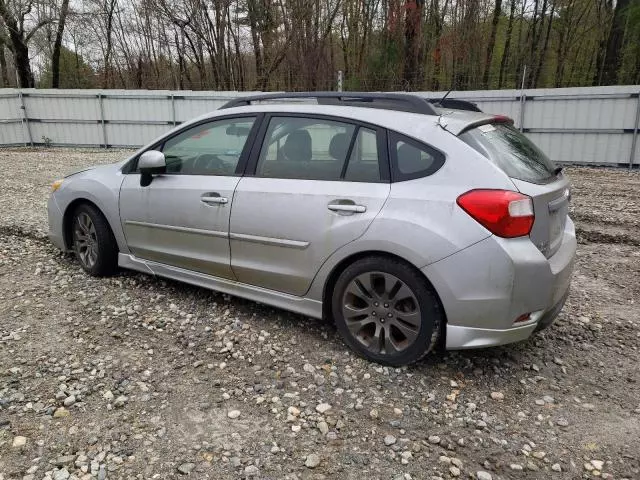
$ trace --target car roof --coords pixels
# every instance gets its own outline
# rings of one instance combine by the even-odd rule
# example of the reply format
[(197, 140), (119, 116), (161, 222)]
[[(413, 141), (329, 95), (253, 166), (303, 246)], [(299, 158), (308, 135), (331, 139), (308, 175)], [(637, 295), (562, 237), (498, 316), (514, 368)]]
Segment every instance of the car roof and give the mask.
[(255, 113), (289, 113), (334, 116), (367, 123), (397, 131), (414, 130), (417, 123), (423, 128), (429, 125), (435, 127), (439, 125), (454, 135), (458, 135), (467, 129), (481, 124), (493, 122), (496, 117), (485, 113), (438, 108), (434, 109), (441, 115), (431, 115), (377, 108), (336, 105), (320, 105), (315, 103), (295, 101), (287, 101), (275, 103), (264, 103), (220, 109), (199, 117), (195, 121), (222, 116)]

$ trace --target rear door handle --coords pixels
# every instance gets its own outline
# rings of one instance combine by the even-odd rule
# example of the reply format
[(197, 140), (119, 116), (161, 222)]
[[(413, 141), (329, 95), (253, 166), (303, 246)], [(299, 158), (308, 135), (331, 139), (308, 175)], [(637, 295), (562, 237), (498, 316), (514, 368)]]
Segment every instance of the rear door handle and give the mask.
[(228, 203), (228, 199), (227, 197), (223, 197), (216, 193), (206, 193), (208, 194), (204, 194), (200, 197), (201, 201), (207, 204), (214, 205), (216, 204), (221, 205), (226, 204)]
[(329, 204), (327, 209), (338, 212), (363, 213), (366, 212), (366, 206), (353, 204)]

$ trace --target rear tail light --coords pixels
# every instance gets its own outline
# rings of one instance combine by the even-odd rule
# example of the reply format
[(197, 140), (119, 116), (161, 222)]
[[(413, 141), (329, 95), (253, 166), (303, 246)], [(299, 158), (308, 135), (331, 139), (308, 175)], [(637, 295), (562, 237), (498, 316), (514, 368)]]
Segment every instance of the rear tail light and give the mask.
[(532, 198), (517, 192), (502, 190), (472, 190), (458, 197), (457, 202), (460, 207), (473, 218), (495, 235), (506, 238), (511, 238), (529, 235), (535, 219)]

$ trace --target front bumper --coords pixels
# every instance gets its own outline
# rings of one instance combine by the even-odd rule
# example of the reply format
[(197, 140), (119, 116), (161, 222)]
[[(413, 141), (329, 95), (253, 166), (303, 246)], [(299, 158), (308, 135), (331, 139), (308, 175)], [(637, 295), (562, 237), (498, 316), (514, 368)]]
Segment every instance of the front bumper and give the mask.
[[(568, 218), (561, 246), (553, 256), (547, 259), (528, 238), (504, 239), (493, 236), (479, 242), (453, 255), (422, 269), (440, 296), (447, 318), (446, 349), (480, 348), (516, 342), (526, 339), (536, 330), (549, 325), (560, 312), (568, 294), (576, 249), (575, 227)], [(519, 316), (530, 313), (530, 320), (520, 323), (514, 322)]]
[(63, 224), (63, 214), (57, 203), (54, 195), (52, 194), (49, 198), (47, 206), (48, 218), (48, 236), (53, 245), (62, 250), (65, 251), (67, 250), (64, 239)]

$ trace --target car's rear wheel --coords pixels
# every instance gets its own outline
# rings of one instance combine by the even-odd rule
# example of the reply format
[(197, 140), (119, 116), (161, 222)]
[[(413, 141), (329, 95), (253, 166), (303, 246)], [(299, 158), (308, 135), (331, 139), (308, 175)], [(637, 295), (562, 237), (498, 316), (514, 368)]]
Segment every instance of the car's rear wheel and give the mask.
[(436, 344), (444, 319), (436, 294), (423, 276), (411, 266), (393, 258), (374, 256), (356, 261), (345, 269), (337, 279), (332, 296), (332, 313), (338, 329), (344, 340), (351, 348), (364, 357), (375, 362), (396, 366), (413, 363), (426, 355)]
[(118, 246), (106, 219), (98, 209), (88, 204), (81, 204), (74, 212), (72, 222), (72, 229), (73, 249), (76, 257), (83, 269), (90, 274), (96, 276), (103, 276), (113, 274), (117, 269)]

